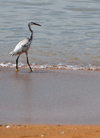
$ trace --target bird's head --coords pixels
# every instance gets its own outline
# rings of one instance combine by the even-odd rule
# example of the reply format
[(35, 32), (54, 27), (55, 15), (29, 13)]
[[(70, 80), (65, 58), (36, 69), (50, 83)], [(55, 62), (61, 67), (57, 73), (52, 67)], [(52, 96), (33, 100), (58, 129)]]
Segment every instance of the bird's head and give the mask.
[(41, 25), (33, 22), (29, 22), (30, 25), (34, 25), (41, 26)]

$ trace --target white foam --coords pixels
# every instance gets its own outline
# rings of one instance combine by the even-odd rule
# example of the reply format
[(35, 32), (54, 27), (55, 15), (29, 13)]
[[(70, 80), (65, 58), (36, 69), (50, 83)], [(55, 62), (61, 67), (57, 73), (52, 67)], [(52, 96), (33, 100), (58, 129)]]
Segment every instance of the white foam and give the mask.
[(3, 67), (7, 67), (13, 64), (10, 62), (6, 63), (6, 65), (3, 61), (1, 64), (0, 62), (0, 66)]
[[(98, 71), (96, 70), (100, 71), (100, 67), (96, 66), (92, 66), (90, 63), (89, 66), (83, 67), (85, 66), (75, 65), (65, 65), (60, 63), (57, 65), (48, 65), (50, 64), (37, 65), (34, 63), (32, 63), (31, 66), (33, 69), (52, 69), (67, 70), (89, 70)], [(15, 68), (16, 66), (17, 65), (10, 62), (8, 62), (8, 63), (3, 61), (3, 62), (0, 63), (0, 66), (3, 67), (11, 67)], [(28, 65), (26, 64), (24, 64), (20, 62), (18, 65), (19, 68), (28, 68)]]

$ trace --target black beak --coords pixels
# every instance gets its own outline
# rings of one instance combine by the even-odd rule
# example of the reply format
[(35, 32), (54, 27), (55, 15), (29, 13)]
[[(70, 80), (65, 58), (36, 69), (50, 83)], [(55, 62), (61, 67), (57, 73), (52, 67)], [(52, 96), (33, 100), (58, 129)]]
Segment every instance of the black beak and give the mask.
[(41, 25), (33, 22), (32, 21), (33, 25), (41, 26)]

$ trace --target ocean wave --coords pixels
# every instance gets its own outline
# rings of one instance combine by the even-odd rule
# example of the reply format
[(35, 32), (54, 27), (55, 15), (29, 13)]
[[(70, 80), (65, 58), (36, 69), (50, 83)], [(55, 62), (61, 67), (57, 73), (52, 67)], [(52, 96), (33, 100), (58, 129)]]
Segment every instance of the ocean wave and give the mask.
[[(76, 65), (65, 65), (60, 63), (56, 65), (42, 64), (44, 65), (38, 65), (34, 63), (32, 63), (31, 66), (33, 69), (49, 69), (64, 70), (89, 70), (96, 71), (100, 71), (100, 67), (98, 66), (92, 66), (90, 63), (89, 65), (85, 67), (86, 66)], [(13, 68), (16, 67), (16, 64), (14, 64), (10, 62), (1, 62), (0, 65), (0, 67), (9, 67)], [(28, 65), (26, 64), (24, 64), (20, 62), (18, 65), (19, 68), (28, 68)]]

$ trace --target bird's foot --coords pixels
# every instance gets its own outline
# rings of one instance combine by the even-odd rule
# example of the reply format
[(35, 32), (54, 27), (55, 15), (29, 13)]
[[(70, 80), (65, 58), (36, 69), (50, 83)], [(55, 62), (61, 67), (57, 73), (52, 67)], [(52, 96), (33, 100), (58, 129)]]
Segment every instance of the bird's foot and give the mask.
[(33, 72), (32, 68), (31, 70), (30, 68), (30, 72)]
[(16, 72), (18, 72), (18, 69), (16, 67)]

